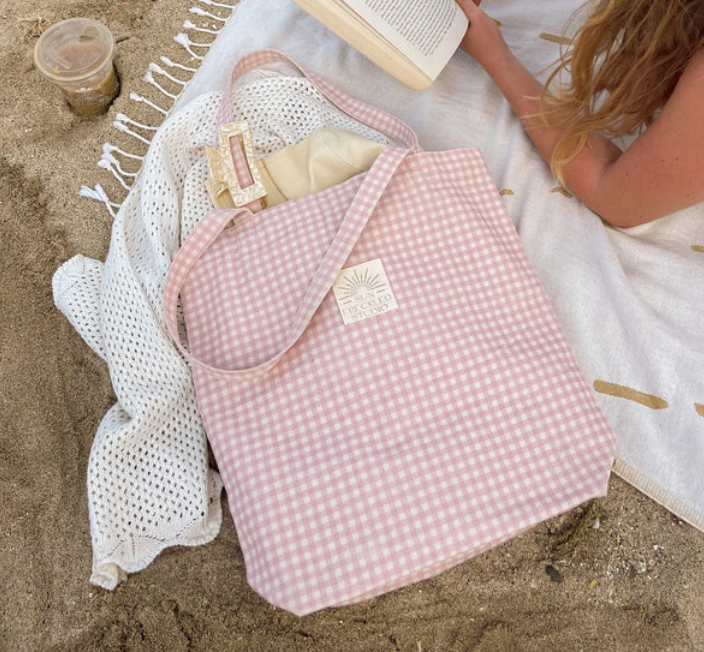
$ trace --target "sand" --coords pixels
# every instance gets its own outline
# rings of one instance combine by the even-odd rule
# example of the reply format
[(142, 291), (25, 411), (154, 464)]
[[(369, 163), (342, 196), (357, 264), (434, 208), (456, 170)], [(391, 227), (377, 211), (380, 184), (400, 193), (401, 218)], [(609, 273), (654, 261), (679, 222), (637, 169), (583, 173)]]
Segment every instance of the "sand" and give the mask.
[[(57, 267), (76, 252), (104, 260), (109, 245), (111, 217), (100, 203), (79, 197), (79, 185), (101, 183), (114, 197), (121, 197), (118, 183), (96, 167), (104, 141), (119, 141), (110, 125), (117, 111), (146, 122), (155, 121), (155, 111), (129, 101), (129, 92), (149, 90), (140, 78), (160, 53), (183, 62), (185, 53), (171, 40), (188, 16), (189, 0), (1, 0), (0, 5), (0, 121), (0, 579), (0, 650), (23, 651), (290, 651), (521, 652), (642, 651), (646, 652), (704, 650), (704, 536), (614, 476), (607, 496), (534, 528), (516, 539), (431, 580), (352, 607), (326, 610), (300, 619), (269, 605), (248, 587), (233, 523), (227, 514), (217, 540), (203, 547), (170, 549), (111, 593), (89, 583), (92, 558), (86, 494), (86, 466), (97, 424), (114, 400), (106, 365), (96, 357), (52, 304), (51, 277)], [(108, 115), (95, 119), (77, 119), (62, 102), (59, 92), (33, 70), (32, 50), (40, 31), (58, 20), (81, 15), (97, 18), (109, 26), (118, 39), (117, 64), (123, 88)]]

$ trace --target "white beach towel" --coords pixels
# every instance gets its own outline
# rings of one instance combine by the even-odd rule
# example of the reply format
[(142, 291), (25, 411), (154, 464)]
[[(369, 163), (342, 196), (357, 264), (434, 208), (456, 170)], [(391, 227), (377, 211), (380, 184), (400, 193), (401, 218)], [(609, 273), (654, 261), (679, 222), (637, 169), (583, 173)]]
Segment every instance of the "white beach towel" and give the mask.
[[(397, 115), (415, 130), (424, 149), (480, 148), (581, 368), (617, 438), (616, 472), (683, 519), (704, 530), (704, 482), (701, 471), (704, 456), (704, 342), (702, 335), (704, 300), (704, 205), (631, 230), (609, 229), (589, 210), (558, 186), (509, 107), (482, 70), (459, 51), (432, 87), (421, 93), (407, 89), (383, 73), (288, 0), (243, 0), (208, 52), (199, 69), (176, 102), (176, 112), (157, 133), (135, 186), (117, 214), (110, 253), (105, 265), (78, 256), (55, 274), (55, 302), (109, 366), (119, 401), (102, 423), (92, 451), (88, 482), (95, 556), (93, 582), (112, 588), (127, 573), (145, 567), (165, 546), (202, 543), (216, 535), (219, 525), (219, 478), (207, 468), (205, 438), (194, 406), (189, 370), (164, 339), (160, 292), (171, 255), (199, 216), (203, 168), (202, 143), (213, 137), (215, 105), (233, 64), (247, 51), (275, 47), (359, 99)], [(541, 78), (557, 57), (565, 24), (579, 0), (546, 0), (531, 5), (484, 0), (483, 9), (501, 22), (503, 33), (518, 56)], [(128, 340), (105, 320), (126, 324), (138, 310), (145, 314), (152, 339), (147, 348)], [(179, 509), (158, 503), (166, 490)], [(113, 286), (128, 288), (128, 302), (111, 291)], [(149, 371), (135, 383), (135, 368)], [(158, 519), (151, 512), (153, 503), (160, 506)], [(170, 483), (175, 468), (180, 482)]]

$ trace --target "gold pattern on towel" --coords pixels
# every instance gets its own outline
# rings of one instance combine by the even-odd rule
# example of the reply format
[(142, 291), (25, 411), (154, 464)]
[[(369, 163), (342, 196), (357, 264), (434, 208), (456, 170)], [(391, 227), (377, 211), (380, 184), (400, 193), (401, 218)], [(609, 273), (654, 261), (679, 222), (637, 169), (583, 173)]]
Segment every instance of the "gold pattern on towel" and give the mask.
[(691, 248), (694, 251), (700, 253), (704, 253), (704, 246), (702, 245), (692, 245)]
[(696, 403), (694, 404), (695, 410), (699, 416), (704, 417), (704, 405), (702, 404)]
[(656, 396), (644, 393), (629, 387), (600, 380), (593, 381), (593, 387), (597, 392), (608, 395), (633, 401), (655, 410), (664, 409), (669, 407), (668, 403), (663, 399)]
[(510, 195), (514, 195), (514, 192), (510, 189), (507, 188), (500, 190), (499, 194), (502, 196)]
[(565, 188), (561, 186), (557, 186), (553, 188), (552, 188), (550, 192), (553, 193), (558, 193), (568, 198), (572, 198), (573, 196), (571, 192), (570, 192)]
[(573, 39), (566, 37), (558, 35), (551, 34), (543, 32), (538, 37), (542, 39), (550, 42), (555, 43), (566, 46), (570, 46), (573, 42)]

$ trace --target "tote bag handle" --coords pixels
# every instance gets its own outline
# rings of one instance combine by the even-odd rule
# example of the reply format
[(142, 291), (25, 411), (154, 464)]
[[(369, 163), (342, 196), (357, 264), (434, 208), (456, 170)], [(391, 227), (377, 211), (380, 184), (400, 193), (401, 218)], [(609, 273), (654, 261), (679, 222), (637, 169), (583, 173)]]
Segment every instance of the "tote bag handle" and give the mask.
[(232, 122), (233, 118), (230, 103), (230, 90), (233, 83), (248, 71), (265, 64), (279, 61), (289, 63), (305, 76), (322, 95), (344, 113), (391, 138), (404, 148), (421, 151), (415, 132), (401, 120), (390, 114), (353, 98), (323, 79), (301, 67), (286, 55), (273, 49), (262, 49), (247, 54), (236, 64), (231, 74), (228, 89), (221, 104), (217, 120), (220, 125)]
[[(169, 270), (164, 291), (164, 308), (167, 327), (175, 343), (186, 358), (193, 364), (223, 378), (241, 378), (268, 371), (295, 343), (303, 333), (314, 314), (329, 291), (360, 236), (381, 197), (403, 160), (412, 152), (403, 149), (389, 148), (382, 152), (366, 175), (343, 218), (342, 222), (329, 247), (322, 258), (299, 305), (288, 335), (280, 350), (268, 359), (252, 367), (239, 369), (223, 369), (212, 366), (197, 358), (187, 351), (180, 339), (177, 324), (178, 298), (190, 272), (229, 222), (245, 215), (251, 216), (252, 212), (246, 208), (218, 210), (205, 217), (188, 238), (175, 257)], [(269, 209), (275, 211), (280, 207)]]

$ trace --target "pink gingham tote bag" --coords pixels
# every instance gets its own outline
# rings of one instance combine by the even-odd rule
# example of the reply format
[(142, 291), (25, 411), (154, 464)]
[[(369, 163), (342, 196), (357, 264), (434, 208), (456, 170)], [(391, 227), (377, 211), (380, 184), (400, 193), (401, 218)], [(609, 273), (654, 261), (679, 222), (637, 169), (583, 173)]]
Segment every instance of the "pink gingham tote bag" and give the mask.
[[(170, 333), (191, 361), (199, 407), (226, 488), (251, 586), (271, 603), (301, 615), (329, 606), (356, 602), (436, 574), (505, 541), (537, 523), (605, 493), (614, 451), (614, 438), (574, 360), (549, 303), (529, 263), (478, 150), (421, 153), (391, 148), (382, 153), (370, 171), (325, 191), (254, 213), (246, 209), (219, 210), (204, 218), (174, 259), (165, 288), (165, 310)], [(178, 338), (177, 307), (180, 295), (190, 344), (187, 352)]]

